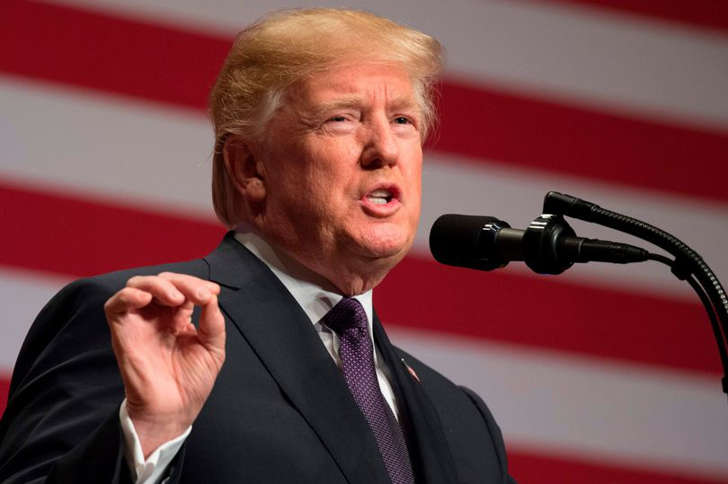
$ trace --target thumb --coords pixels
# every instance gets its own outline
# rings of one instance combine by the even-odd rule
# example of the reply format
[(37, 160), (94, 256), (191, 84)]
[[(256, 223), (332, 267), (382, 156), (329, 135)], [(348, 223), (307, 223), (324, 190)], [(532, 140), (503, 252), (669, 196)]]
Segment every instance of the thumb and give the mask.
[(198, 336), (202, 344), (212, 351), (220, 352), (224, 358), (225, 344), (225, 325), (224, 318), (218, 304), (218, 300), (216, 295), (212, 294), (208, 300), (202, 307), (201, 313), (198, 326)]

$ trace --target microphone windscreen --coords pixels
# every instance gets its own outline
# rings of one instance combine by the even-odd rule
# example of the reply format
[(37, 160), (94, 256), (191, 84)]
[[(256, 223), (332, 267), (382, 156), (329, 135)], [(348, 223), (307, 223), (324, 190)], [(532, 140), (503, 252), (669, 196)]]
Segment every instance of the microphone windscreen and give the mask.
[(465, 267), (472, 267), (481, 257), (480, 237), (484, 227), (488, 224), (502, 222), (494, 217), (451, 214), (446, 214), (439, 217), (432, 226), (429, 238), (429, 243), (431, 252), (437, 261), (444, 264)]

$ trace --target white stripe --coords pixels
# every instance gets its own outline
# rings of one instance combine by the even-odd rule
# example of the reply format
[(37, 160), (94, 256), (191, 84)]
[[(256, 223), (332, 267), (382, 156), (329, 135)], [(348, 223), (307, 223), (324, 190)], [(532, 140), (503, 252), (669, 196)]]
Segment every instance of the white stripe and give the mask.
[(728, 421), (725, 417), (728, 407), (717, 379), (699, 377), (674, 371), (662, 371), (636, 365), (618, 364), (593, 358), (566, 357), (555, 352), (527, 350), (516, 346), (479, 342), (438, 334), (396, 329), (389, 329), (395, 343), (457, 382), (474, 390), (484, 398), (502, 428), (507, 442), (517, 448), (521, 445), (548, 454), (564, 454), (612, 464), (658, 469), (664, 472), (679, 470), (699, 475), (728, 478)]
[(184, 213), (209, 219), (214, 218), (210, 196), (212, 129), (204, 117), (186, 110), (170, 108), (113, 96), (101, 96), (39, 83), (22, 82), (0, 76), (0, 145), (4, 148), (0, 163), (0, 176), (16, 178), (73, 192), (90, 193), (101, 198), (131, 204), (144, 204), (153, 209)]
[[(576, 8), (548, 2), (403, 0), (396, 3), (383, 0), (350, 1), (349, 6), (373, 11), (423, 30), (437, 37), (447, 49), (450, 74), (562, 100), (599, 106), (612, 110), (632, 112), (728, 128), (728, 96), (724, 95), (728, 77), (728, 36), (709, 30), (701, 30), (629, 16), (604, 14), (595, 9)], [(166, 0), (155, 2), (143, 0), (61, 0), (57, 2), (150, 18), (163, 23), (181, 23), (189, 26), (233, 33), (265, 13), (277, 8), (313, 6), (342, 6), (337, 0), (316, 1), (272, 0), (265, 2), (241, 2), (237, 0), (220, 0), (212, 6), (198, 0)]]
[[(728, 240), (728, 205), (698, 201), (686, 197), (670, 196), (643, 189), (622, 188), (599, 182), (589, 182), (559, 174), (545, 174), (505, 168), (497, 164), (489, 165), (449, 155), (430, 153), (426, 158), (423, 177), (423, 207), (415, 249), (422, 253), (428, 252), (428, 236), (430, 228), (438, 216), (445, 213), (456, 213), (495, 216), (509, 223), (512, 227), (523, 229), (540, 214), (545, 194), (552, 189), (594, 202), (605, 208), (626, 214), (657, 226), (681, 239), (699, 253), (722, 281), (728, 281), (728, 260), (725, 256), (724, 240)], [(602, 285), (607, 283), (648, 292), (665, 291), (671, 295), (698, 302), (686, 283), (677, 280), (664, 265), (653, 262), (646, 262), (638, 265), (625, 265), (593, 263), (577, 265), (559, 277)], [(579, 236), (631, 243), (658, 253), (663, 251), (648, 243), (613, 230), (570, 219), (569, 222)], [(513, 263), (505, 270), (528, 271), (523, 264)]]
[[(20, 84), (0, 76), (0, 113), (39, 112), (42, 116), (1, 116), (0, 144), (5, 152), (0, 164), (0, 176), (23, 183), (33, 183), (119, 202), (209, 220), (213, 219), (209, 192), (210, 178), (211, 128), (201, 116), (153, 105), (37, 85)], [(707, 203), (684, 197), (667, 196), (645, 190), (619, 188), (607, 184), (505, 168), (440, 153), (427, 153), (423, 177), (424, 191), (423, 212), (414, 250), (426, 255), (429, 230), (436, 217), (444, 213), (465, 213), (497, 216), (517, 228), (523, 228), (540, 213), (543, 197), (547, 191), (554, 189), (588, 199), (605, 207), (637, 217), (671, 232), (697, 250), (723, 281), (728, 281), (728, 260), (724, 256), (723, 241), (728, 240), (728, 205)], [(657, 263), (644, 263), (637, 266), (586, 264), (570, 269), (563, 277), (599, 284), (615, 284), (644, 291), (665, 291), (677, 297), (695, 300), (689, 289)], [(572, 225), (580, 236), (635, 242), (633, 238), (576, 221)], [(514, 263), (507, 270), (526, 270), (522, 264)]]
[(66, 279), (56, 276), (38, 272), (17, 270), (4, 267), (0, 267), (0, 305), (3, 309), (3, 324), (0, 334), (0, 372), (12, 369), (24, 338), (36, 316), (48, 300), (66, 283)]

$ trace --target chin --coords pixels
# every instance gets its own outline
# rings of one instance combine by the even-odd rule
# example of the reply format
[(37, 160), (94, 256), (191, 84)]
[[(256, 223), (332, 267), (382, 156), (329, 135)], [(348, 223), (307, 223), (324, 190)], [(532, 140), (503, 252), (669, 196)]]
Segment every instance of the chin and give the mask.
[(398, 262), (404, 257), (411, 247), (413, 242), (414, 236), (399, 230), (378, 230), (361, 240), (360, 247), (368, 258), (385, 260), (390, 259), (394, 259), (394, 263)]

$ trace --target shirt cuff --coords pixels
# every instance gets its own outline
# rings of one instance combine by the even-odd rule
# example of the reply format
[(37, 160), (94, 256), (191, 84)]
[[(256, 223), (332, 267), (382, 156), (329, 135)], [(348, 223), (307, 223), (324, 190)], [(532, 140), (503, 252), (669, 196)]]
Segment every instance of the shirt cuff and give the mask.
[(188, 427), (181, 435), (160, 445), (145, 461), (139, 438), (127, 410), (127, 402), (125, 398), (120, 407), (119, 414), (120, 422), (124, 440), (124, 452), (127, 463), (131, 471), (135, 484), (158, 484), (164, 476), (168, 467), (190, 433), (192, 426)]

